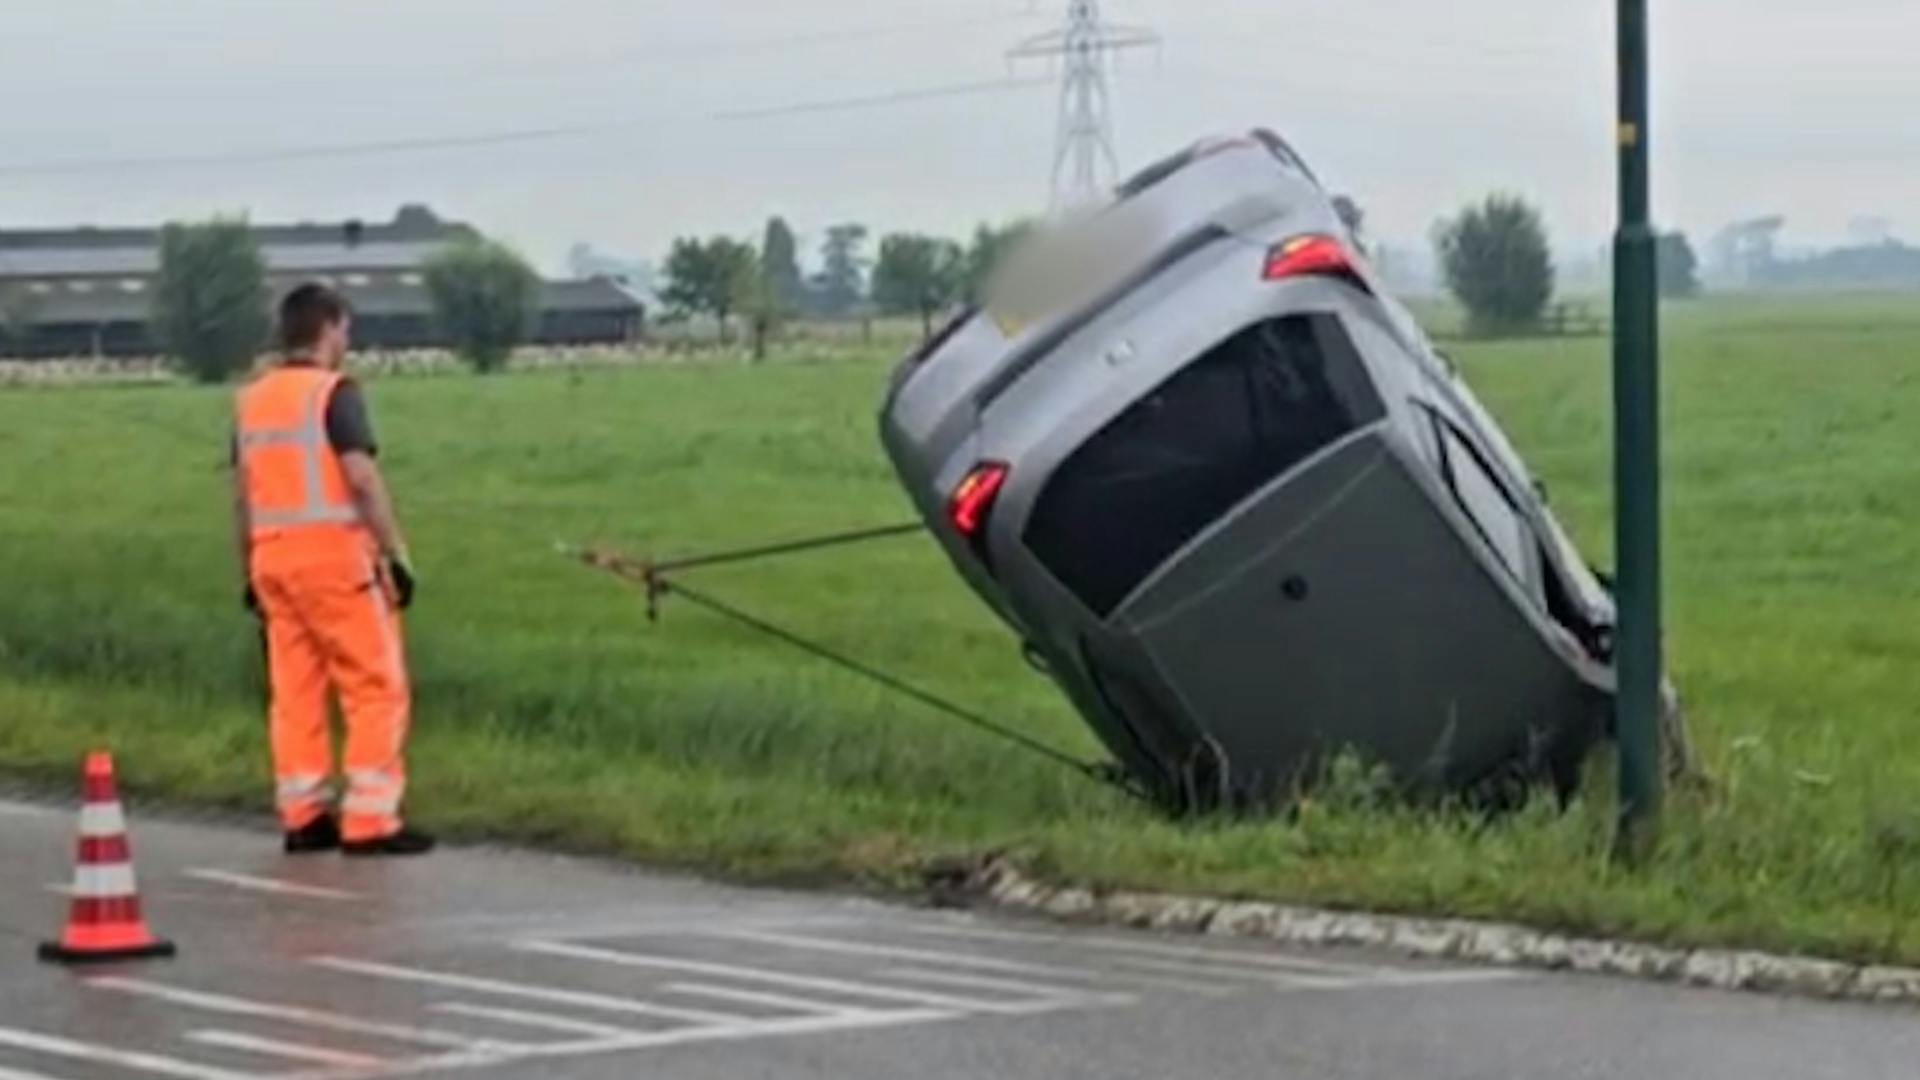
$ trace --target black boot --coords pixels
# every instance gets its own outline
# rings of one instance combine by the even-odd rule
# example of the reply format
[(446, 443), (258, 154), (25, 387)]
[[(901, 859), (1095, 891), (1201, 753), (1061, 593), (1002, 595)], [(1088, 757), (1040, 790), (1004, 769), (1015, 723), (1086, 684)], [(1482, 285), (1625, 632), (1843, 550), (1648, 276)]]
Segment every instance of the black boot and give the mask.
[(319, 853), (334, 850), (341, 846), (341, 836), (337, 820), (330, 814), (322, 814), (307, 825), (284, 834), (284, 851), (291, 855)]
[(399, 831), (384, 837), (366, 841), (351, 841), (340, 844), (343, 855), (357, 857), (400, 857), (424, 855), (434, 849), (437, 842), (431, 835), (408, 827), (402, 827)]

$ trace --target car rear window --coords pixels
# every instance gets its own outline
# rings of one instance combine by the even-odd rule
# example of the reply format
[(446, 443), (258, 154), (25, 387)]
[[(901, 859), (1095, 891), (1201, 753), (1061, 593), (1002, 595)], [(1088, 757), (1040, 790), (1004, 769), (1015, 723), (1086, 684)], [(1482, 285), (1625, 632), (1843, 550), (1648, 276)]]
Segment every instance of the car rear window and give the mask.
[(1195, 149), (1189, 148), (1161, 160), (1141, 170), (1116, 188), (1117, 201), (1126, 201), (1137, 197), (1195, 161)]
[(1384, 414), (1352, 340), (1335, 314), (1302, 314), (1256, 323), (1204, 354), (1123, 411), (1072, 453), (1046, 484), (1027, 527), (1024, 541), (1046, 568), (1092, 610), (1104, 618), (1165, 561), (1215, 521), (1317, 451)]

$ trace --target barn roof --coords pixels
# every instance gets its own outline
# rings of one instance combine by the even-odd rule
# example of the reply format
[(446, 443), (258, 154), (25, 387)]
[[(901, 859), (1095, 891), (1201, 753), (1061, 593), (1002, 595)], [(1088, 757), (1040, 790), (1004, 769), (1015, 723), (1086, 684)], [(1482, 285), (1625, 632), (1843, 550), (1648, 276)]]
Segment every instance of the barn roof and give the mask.
[[(416, 266), (449, 243), (480, 236), (470, 225), (442, 220), (426, 206), (403, 206), (389, 222), (310, 223), (255, 226), (252, 231), (271, 270), (294, 273), (324, 270), (391, 270)], [(143, 276), (157, 273), (161, 228), (85, 228), (0, 230), (0, 276), (25, 278)]]

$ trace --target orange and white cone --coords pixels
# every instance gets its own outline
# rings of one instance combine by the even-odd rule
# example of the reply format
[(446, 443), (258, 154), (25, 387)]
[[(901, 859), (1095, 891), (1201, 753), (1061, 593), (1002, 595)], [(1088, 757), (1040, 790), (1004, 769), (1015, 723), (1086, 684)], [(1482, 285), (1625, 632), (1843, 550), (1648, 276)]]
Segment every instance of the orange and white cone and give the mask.
[(123, 811), (117, 795), (111, 754), (96, 752), (86, 758), (76, 868), (69, 919), (60, 940), (42, 944), (38, 954), (43, 961), (66, 963), (104, 962), (173, 956), (174, 944), (156, 937), (147, 926), (141, 910)]

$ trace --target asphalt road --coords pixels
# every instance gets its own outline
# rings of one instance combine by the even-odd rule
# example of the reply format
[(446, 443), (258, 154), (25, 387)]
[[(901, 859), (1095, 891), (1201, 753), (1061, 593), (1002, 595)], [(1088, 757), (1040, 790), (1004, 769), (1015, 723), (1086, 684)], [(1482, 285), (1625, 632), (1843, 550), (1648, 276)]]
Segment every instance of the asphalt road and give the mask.
[(1257, 1078), (1261, 1080), (1858, 1079), (1920, 1076), (1920, 1016), (1899, 1010), (1731, 995), (1592, 978), (1436, 966), (1358, 952), (1297, 953), (1246, 943), (1099, 931), (896, 907), (842, 897), (741, 890), (585, 861), (488, 850), (453, 850), (407, 864), (282, 857), (269, 834), (134, 817), (134, 852), (153, 924), (181, 946), (177, 961), (76, 973), (36, 962), (33, 947), (60, 926), (73, 846), (71, 811), (0, 801), (0, 1080), (104, 1080), (114, 1078), (337, 1080), (407, 1075), (476, 1077), (887, 1080)]

